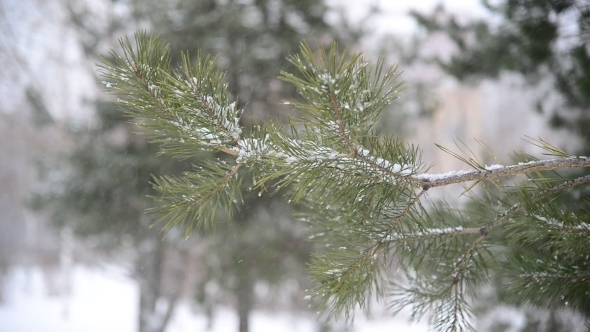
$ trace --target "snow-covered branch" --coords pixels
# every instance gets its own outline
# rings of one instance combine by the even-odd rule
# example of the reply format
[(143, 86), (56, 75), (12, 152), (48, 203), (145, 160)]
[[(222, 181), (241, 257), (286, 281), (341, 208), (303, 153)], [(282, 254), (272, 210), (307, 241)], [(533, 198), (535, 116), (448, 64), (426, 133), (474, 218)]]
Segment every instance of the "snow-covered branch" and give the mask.
[[(327, 241), (310, 265), (310, 272), (319, 285), (313, 294), (337, 313), (351, 313), (356, 305), (364, 306), (372, 290), (381, 292), (387, 285), (379, 276), (380, 262), (400, 261), (403, 266), (407, 257), (388, 259), (389, 255), (408, 254), (410, 261), (426, 265), (435, 272), (433, 278), (419, 276), (415, 285), (420, 292), (421, 303), (407, 303), (419, 311), (436, 303), (436, 310), (446, 323), (439, 326), (453, 330), (467, 323), (468, 303), (465, 296), (479, 283), (486, 282), (489, 267), (496, 263), (486, 250), (488, 244), (507, 245), (489, 234), (511, 220), (517, 220), (514, 225), (551, 235), (559, 232), (560, 236), (581, 236), (590, 231), (590, 222), (574, 219), (587, 217), (587, 212), (567, 211), (568, 221), (558, 222), (564, 202), (555, 203), (560, 194), (574, 187), (590, 183), (590, 175), (570, 179), (549, 175), (543, 171), (590, 167), (590, 156), (568, 156), (540, 141), (541, 145), (558, 159), (530, 161), (508, 166), (498, 165), (484, 166), (467, 158), (450, 153), (475, 169), (437, 174), (422, 173), (424, 168), (421, 150), (395, 137), (381, 135), (373, 128), (382, 111), (397, 95), (397, 86), (393, 86), (395, 68), (382, 75), (380, 65), (371, 70), (359, 55), (338, 56), (335, 45), (328, 55), (322, 50), (317, 57), (305, 43), (301, 55), (290, 58), (302, 75), (282, 73), (281, 79), (293, 84), (305, 102), (290, 102), (305, 113), (288, 132), (282, 124), (270, 123), (242, 130), (239, 121), (241, 115), (213, 61), (197, 61), (196, 67), (185, 62), (184, 73), (163, 74), (167, 61), (155, 56), (152, 65), (158, 69), (129, 66), (129, 61), (120, 61), (121, 70), (111, 65), (104, 67), (108, 78), (118, 83), (110, 86), (128, 99), (127, 105), (133, 108), (132, 115), (142, 120), (152, 140), (171, 147), (164, 154), (194, 157), (196, 151), (221, 151), (231, 156), (200, 163), (205, 165), (178, 177), (164, 177), (154, 181), (164, 204), (156, 210), (168, 221), (165, 227), (186, 223), (208, 228), (217, 221), (217, 210), (223, 207), (228, 218), (242, 205), (242, 179), (252, 176), (252, 188), (285, 192), (292, 202), (309, 203), (306, 220), (318, 229), (310, 239)], [(424, 208), (421, 203), (430, 189), (449, 185), (530, 174), (538, 172), (539, 180), (506, 189), (483, 181), (484, 195), (473, 194), (474, 212), (471, 207), (452, 209)], [(152, 43), (146, 38), (139, 51), (150, 55)], [(577, 257), (587, 257), (587, 248), (581, 245)], [(134, 87), (130, 82), (133, 73), (138, 77)], [(127, 54), (133, 53), (129, 45)]]
[(423, 185), (430, 188), (486, 179), (514, 176), (533, 172), (572, 168), (579, 168), (590, 167), (590, 157), (580, 156), (582, 157), (571, 157), (559, 159), (532, 161), (508, 166), (496, 165), (488, 166), (481, 170), (465, 171), (453, 171), (442, 174), (428, 174), (426, 173), (415, 175), (414, 178), (421, 180)]

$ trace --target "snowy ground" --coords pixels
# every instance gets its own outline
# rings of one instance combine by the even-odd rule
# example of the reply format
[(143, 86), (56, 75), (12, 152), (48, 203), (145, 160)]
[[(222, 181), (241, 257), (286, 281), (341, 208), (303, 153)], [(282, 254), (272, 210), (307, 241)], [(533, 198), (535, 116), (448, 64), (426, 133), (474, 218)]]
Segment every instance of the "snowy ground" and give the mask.
[[(69, 295), (48, 295), (48, 290), (52, 288), (64, 289), (63, 285), (55, 283), (63, 282), (63, 278), (48, 278), (39, 268), (15, 268), (6, 278), (3, 286), (4, 302), (0, 304), (0, 332), (32, 332), (36, 331), (53, 332), (135, 332), (136, 324), (138, 291), (134, 282), (117, 271), (91, 269), (83, 267), (75, 267), (70, 274), (70, 288)], [(277, 313), (255, 312), (251, 319), (251, 330), (259, 332), (309, 332), (316, 331), (318, 325), (313, 317), (296, 316), (290, 313)], [(424, 324), (410, 326), (404, 322), (403, 318), (375, 320), (367, 320), (359, 315), (355, 320), (354, 331), (426, 331), (428, 327)], [(207, 321), (203, 316), (195, 315), (188, 304), (182, 304), (178, 309), (166, 332), (199, 331), (206, 331)], [(237, 317), (230, 309), (221, 309), (217, 312), (210, 331), (215, 332), (237, 331)]]

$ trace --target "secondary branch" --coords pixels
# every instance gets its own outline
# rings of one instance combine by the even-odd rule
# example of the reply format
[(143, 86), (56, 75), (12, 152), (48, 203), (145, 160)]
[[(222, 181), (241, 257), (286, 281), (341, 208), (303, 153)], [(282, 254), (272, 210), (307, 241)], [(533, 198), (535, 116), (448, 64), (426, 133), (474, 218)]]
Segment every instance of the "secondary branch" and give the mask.
[(473, 181), (479, 181), (487, 178), (488, 179), (513, 176), (525, 174), (533, 172), (571, 168), (581, 168), (590, 167), (590, 157), (569, 157), (569, 158), (535, 161), (508, 166), (503, 166), (497, 165), (484, 168), (485, 169), (470, 171), (457, 171), (441, 174), (419, 174), (412, 177), (422, 181), (423, 186), (430, 188), (444, 186), (448, 185)]

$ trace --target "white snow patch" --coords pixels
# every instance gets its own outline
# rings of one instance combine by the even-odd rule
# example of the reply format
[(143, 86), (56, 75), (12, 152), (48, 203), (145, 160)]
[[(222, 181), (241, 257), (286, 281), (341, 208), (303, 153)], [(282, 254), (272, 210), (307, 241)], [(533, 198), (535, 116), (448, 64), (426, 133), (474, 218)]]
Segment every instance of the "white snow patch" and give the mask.
[(488, 166), (486, 164), (485, 169), (490, 171), (503, 168), (505, 167), (502, 165), (495, 164)]
[(245, 162), (249, 159), (254, 158), (258, 158), (264, 154), (275, 153), (277, 152), (267, 144), (268, 135), (263, 139), (258, 139), (254, 138), (244, 139), (238, 141), (239, 147), (237, 161), (239, 163)]
[[(411, 238), (441, 235), (450, 234), (463, 231), (464, 229), (461, 225), (456, 227), (440, 228), (434, 228), (425, 230), (421, 232), (412, 233), (408, 233), (408, 237)], [(405, 237), (398, 234), (392, 234), (388, 237), (390, 241), (396, 241), (404, 238)]]
[(539, 161), (532, 160), (534, 161), (524, 162), (519, 162), (518, 164), (519, 166), (530, 165), (537, 163)]
[(0, 307), (0, 330), (15, 332), (44, 331), (49, 332), (101, 332), (105, 331), (116, 332), (127, 332), (136, 331), (137, 303), (138, 298), (137, 287), (134, 281), (124, 276), (115, 276), (106, 271), (98, 271), (79, 267), (75, 267), (72, 272), (71, 295), (53, 296), (47, 295), (47, 283), (51, 283), (51, 275), (44, 274), (39, 268), (16, 268), (10, 273), (4, 286), (6, 293), (6, 301)]
[(426, 181), (435, 181), (459, 176), (473, 172), (471, 171), (467, 171), (461, 170), (459, 171), (451, 171), (446, 173), (438, 174), (431, 174), (425, 173), (414, 175), (413, 177), (419, 180)]
[(566, 225), (561, 222), (558, 221), (553, 219), (548, 219), (542, 216), (538, 215), (534, 215), (535, 218), (546, 223), (549, 227), (561, 229), (577, 230), (582, 231), (590, 231), (590, 224), (583, 222), (578, 223), (580, 224), (574, 225)]
[(440, 228), (428, 229), (423, 232), (417, 232), (415, 235), (420, 236), (440, 235), (463, 231), (464, 229), (461, 225), (456, 227)]

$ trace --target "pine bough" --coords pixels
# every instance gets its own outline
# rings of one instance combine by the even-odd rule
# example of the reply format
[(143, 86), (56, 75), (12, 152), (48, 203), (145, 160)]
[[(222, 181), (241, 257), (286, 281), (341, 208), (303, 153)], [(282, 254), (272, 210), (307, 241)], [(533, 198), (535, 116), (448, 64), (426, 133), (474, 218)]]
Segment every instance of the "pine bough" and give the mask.
[[(193, 64), (184, 53), (181, 67), (172, 68), (168, 47), (161, 38), (137, 33), (134, 46), (128, 39), (121, 40), (122, 54), (112, 53), (112, 60), (105, 59), (100, 67), (107, 89), (115, 93), (131, 119), (149, 140), (160, 144), (162, 154), (180, 158), (191, 158), (202, 153), (217, 153), (217, 158), (209, 158), (181, 176), (154, 176), (154, 187), (161, 193), (159, 206), (151, 211), (159, 215), (164, 230), (180, 224), (189, 233), (195, 228), (210, 229), (220, 217), (230, 220), (243, 204), (243, 184), (250, 183), (250, 190), (273, 193), (288, 192), (288, 199), (307, 208), (297, 216), (309, 225), (309, 240), (322, 245), (313, 256), (308, 269), (317, 286), (308, 296), (333, 315), (350, 317), (357, 306), (366, 310), (370, 298), (387, 301), (395, 313), (406, 306), (412, 310), (412, 320), (421, 319), (425, 314), (436, 331), (469, 331), (472, 313), (469, 303), (475, 291), (502, 272), (516, 300), (577, 308), (589, 305), (590, 267), (590, 224), (588, 211), (560, 199), (570, 193), (588, 191), (590, 176), (579, 172), (590, 167), (590, 158), (571, 156), (541, 140), (530, 142), (545, 149), (552, 159), (540, 160), (524, 155), (520, 163), (510, 166), (484, 166), (470, 151), (460, 154), (444, 149), (469, 165), (473, 170), (429, 175), (418, 148), (392, 136), (379, 134), (374, 127), (384, 109), (398, 96), (404, 84), (396, 84), (396, 67), (385, 69), (382, 60), (372, 67), (358, 54), (340, 54), (336, 46), (314, 53), (307, 44), (302, 44), (300, 54), (289, 59), (299, 71), (297, 75), (281, 71), (280, 79), (295, 85), (301, 99), (284, 103), (293, 105), (304, 114), (288, 126), (278, 122), (259, 123), (247, 129), (240, 126), (241, 111), (230, 95), (223, 73), (215, 64), (215, 58), (198, 56)], [(473, 183), (464, 192), (472, 199), (465, 209), (452, 208), (449, 203), (425, 205), (426, 194), (437, 187)], [(515, 177), (524, 181), (509, 184), (498, 180)], [(542, 242), (536, 251), (518, 250)], [(481, 189), (477, 195), (470, 190), (475, 184)], [(564, 175), (552, 170), (573, 169)]]

